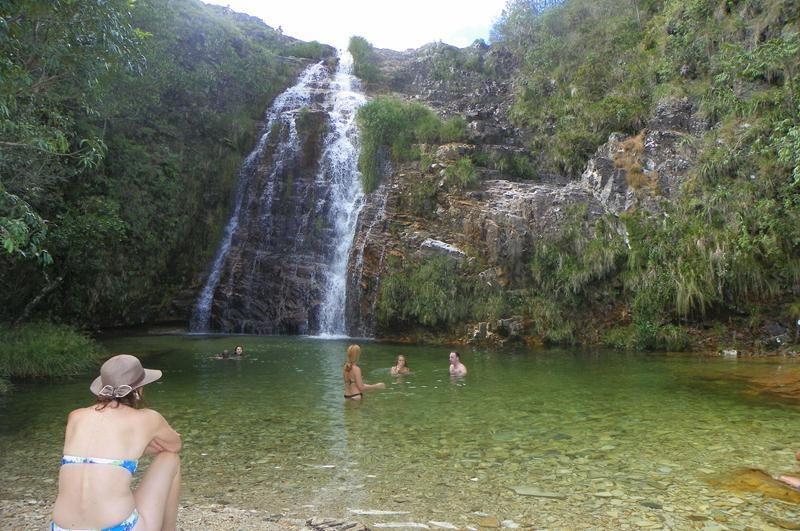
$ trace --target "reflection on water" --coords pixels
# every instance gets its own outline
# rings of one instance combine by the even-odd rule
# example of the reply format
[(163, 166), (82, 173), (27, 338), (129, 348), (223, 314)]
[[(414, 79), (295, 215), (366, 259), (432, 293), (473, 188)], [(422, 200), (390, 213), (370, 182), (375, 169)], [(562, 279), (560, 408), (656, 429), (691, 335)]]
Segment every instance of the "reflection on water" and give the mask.
[[(402, 512), (402, 521), (445, 521), (464, 526), (483, 514), (549, 528), (583, 521), (600, 527), (625, 522), (682, 528), (709, 520), (763, 526), (773, 517), (796, 519), (797, 507), (751, 495), (733, 493), (712, 485), (713, 479), (738, 467), (760, 468), (773, 474), (792, 471), (798, 424), (796, 403), (751, 392), (755, 381), (777, 375), (790, 382), (800, 374), (800, 366), (701, 359), (550, 350), (515, 352), (466, 352), (462, 357), (470, 372), (464, 380), (449, 379), (447, 349), (364, 343), (361, 365), (366, 382), (385, 381), (388, 389), (369, 393), (361, 403), (343, 400), (342, 373), (347, 342), (296, 338), (167, 336), (119, 338), (108, 343), (113, 352), (150, 353), (145, 365), (163, 369), (164, 378), (147, 389), (146, 400), (169, 419), (184, 438), (183, 464), (186, 496), (197, 501), (217, 502), (296, 515), (352, 516), (352, 510)], [(0, 405), (0, 498), (23, 498), (53, 491), (67, 411), (90, 401), (89, 376), (66, 383), (22, 385)], [(247, 357), (240, 361), (211, 360), (207, 357), (242, 342)], [(392, 378), (388, 370), (400, 352), (406, 356), (414, 374)], [(372, 523), (392, 517), (366, 516)], [(40, 472), (52, 464), (52, 474)]]

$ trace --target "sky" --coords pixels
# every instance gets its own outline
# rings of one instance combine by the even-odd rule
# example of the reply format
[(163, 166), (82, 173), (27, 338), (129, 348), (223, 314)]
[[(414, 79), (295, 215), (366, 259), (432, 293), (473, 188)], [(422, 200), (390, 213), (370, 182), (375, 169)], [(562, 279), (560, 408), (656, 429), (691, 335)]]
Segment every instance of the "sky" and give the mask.
[(371, 42), (375, 47), (399, 50), (418, 47), (429, 42), (441, 41), (460, 47), (468, 46), (477, 38), (488, 40), (489, 29), (504, 7), (507, 0), (203, 0), (209, 3), (227, 6), (234, 10), (256, 16), (274, 28), (282, 27), (284, 34), (306, 41), (315, 40), (341, 48), (346, 47), (350, 36), (359, 35)]

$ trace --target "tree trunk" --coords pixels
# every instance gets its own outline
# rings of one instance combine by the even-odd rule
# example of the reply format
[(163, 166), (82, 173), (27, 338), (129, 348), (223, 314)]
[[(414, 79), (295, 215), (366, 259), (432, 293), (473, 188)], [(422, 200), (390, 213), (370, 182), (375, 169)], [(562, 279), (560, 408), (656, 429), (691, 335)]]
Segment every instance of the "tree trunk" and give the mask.
[(63, 282), (63, 277), (59, 276), (52, 282), (48, 283), (36, 297), (29, 301), (19, 316), (12, 322), (12, 328), (17, 326), (27, 319), (30, 314), (35, 307), (45, 297), (57, 288)]

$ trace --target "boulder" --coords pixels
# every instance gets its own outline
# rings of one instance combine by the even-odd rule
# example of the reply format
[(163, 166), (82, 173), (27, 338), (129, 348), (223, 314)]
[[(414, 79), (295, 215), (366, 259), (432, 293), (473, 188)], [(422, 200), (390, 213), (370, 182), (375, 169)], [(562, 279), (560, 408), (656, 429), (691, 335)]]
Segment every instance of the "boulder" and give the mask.
[(442, 241), (430, 238), (426, 238), (420, 246), (419, 251), (423, 256), (444, 256), (458, 260), (466, 259), (466, 254), (458, 248)]
[(511, 317), (513, 318), (499, 319), (497, 322), (496, 332), (503, 337), (512, 338), (521, 338), (525, 329), (525, 325), (523, 319), (520, 317)]

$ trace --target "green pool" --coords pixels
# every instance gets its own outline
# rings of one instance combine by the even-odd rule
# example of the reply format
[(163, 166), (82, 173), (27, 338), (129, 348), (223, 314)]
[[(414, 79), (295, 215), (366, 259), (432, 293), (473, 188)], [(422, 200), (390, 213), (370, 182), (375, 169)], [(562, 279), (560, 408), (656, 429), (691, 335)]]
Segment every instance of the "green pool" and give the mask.
[[(764, 528), (776, 520), (800, 521), (800, 506), (713, 487), (712, 481), (738, 467), (758, 467), (776, 475), (794, 469), (794, 449), (800, 449), (797, 404), (752, 393), (742, 376), (798, 373), (800, 365), (791, 362), (741, 361), (689, 356), (629, 355), (603, 351), (538, 350), (461, 352), (470, 374), (463, 380), (450, 380), (446, 348), (363, 343), (362, 370), (367, 382), (385, 381), (388, 389), (369, 393), (361, 403), (344, 402), (341, 371), (348, 342), (275, 337), (142, 336), (107, 340), (111, 352), (147, 354), (146, 365), (164, 370), (163, 380), (148, 387), (146, 398), (183, 436), (184, 497), (198, 503), (219, 503), (294, 516), (327, 516), (362, 520), (370, 524), (394, 522), (447, 523), (460, 527), (498, 520), (507, 526), (637, 528), (689, 528), (716, 525)], [(88, 375), (65, 384), (21, 385), (0, 403), (0, 499), (20, 499), (54, 492), (65, 418), (69, 409), (91, 403)], [(398, 379), (387, 370), (399, 353), (405, 354), (414, 374)], [(207, 357), (242, 344), (248, 357), (240, 361), (216, 361)]]

